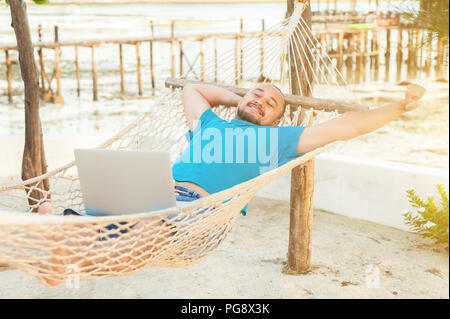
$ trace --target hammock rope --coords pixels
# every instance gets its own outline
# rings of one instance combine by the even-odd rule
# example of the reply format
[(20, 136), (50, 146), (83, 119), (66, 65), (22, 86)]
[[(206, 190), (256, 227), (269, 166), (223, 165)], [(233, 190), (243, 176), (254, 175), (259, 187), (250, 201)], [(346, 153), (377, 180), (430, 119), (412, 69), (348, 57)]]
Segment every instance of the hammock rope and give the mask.
[[(19, 269), (31, 275), (39, 277), (44, 283), (65, 282), (73, 273), (82, 278), (128, 275), (146, 266), (185, 267), (202, 260), (208, 256), (221, 244), (232, 227), (241, 210), (260, 189), (279, 176), (304, 163), (333, 146), (333, 143), (308, 153), (258, 177), (218, 193), (199, 199), (182, 208), (173, 207), (160, 211), (118, 216), (90, 217), (60, 216), (64, 208), (84, 209), (75, 162), (70, 163), (36, 178), (0, 187), (0, 270)], [(99, 147), (103, 149), (147, 149), (169, 151), (172, 163), (187, 145), (184, 135), (188, 128), (185, 122), (180, 89), (167, 89), (157, 97), (150, 111), (142, 115), (134, 122)], [(314, 58), (314, 64), (304, 62), (294, 67), (298, 79), (303, 68), (310, 68), (317, 82), (316, 69), (323, 73), (315, 57), (321, 55), (312, 39), (312, 32), (303, 26), (301, 15), (305, 5), (298, 3), (291, 17), (270, 29), (266, 38), (268, 51), (263, 67), (267, 65), (264, 82), (276, 82), (282, 85), (285, 77), (289, 79), (289, 88), (292, 87), (290, 61), (295, 60), (289, 55), (298, 56), (308, 50)], [(223, 84), (240, 82), (244, 85), (253, 84), (261, 72), (261, 64), (254, 62), (246, 67), (246, 76), (240, 80), (240, 74), (232, 74), (226, 79), (218, 79)], [(322, 121), (336, 116), (338, 112), (318, 112), (310, 109), (303, 125), (311, 124), (317, 112), (315, 121)], [(251, 57), (253, 61), (259, 61), (259, 48), (256, 41), (250, 41), (244, 45), (245, 59)], [(29, 212), (48, 200), (54, 206), (54, 215), (40, 215)], [(221, 62), (218, 67), (233, 73), (236, 51), (232, 50)], [(301, 108), (296, 109), (292, 117), (288, 107), (280, 125), (295, 125)], [(215, 74), (225, 74), (215, 69), (215, 63), (206, 63), (204, 80), (214, 80)], [(231, 120), (235, 112), (231, 108), (221, 107), (214, 110), (222, 119)], [(38, 191), (43, 195), (41, 199), (35, 199), (32, 205), (27, 201), (33, 191)], [(328, 73), (345, 80), (331, 64)], [(50, 190), (46, 191), (42, 184), (47, 178), (50, 184)], [(165, 217), (177, 213), (176, 219), (169, 221)]]

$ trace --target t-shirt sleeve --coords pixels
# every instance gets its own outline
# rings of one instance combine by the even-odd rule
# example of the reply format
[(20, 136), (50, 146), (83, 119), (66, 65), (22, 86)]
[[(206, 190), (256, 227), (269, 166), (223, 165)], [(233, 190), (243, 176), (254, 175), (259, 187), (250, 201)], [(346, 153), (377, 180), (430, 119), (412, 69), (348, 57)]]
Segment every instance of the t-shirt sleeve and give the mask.
[(301, 156), (306, 153), (299, 154), (296, 148), (299, 142), (299, 138), (306, 127), (304, 126), (288, 126), (286, 127), (280, 127), (278, 135), (279, 135), (279, 165), (282, 165), (289, 161), (293, 159)]
[(202, 127), (203, 128), (209, 127), (214, 125), (214, 122), (219, 121), (224, 121), (218, 117), (212, 110), (213, 109), (206, 109), (202, 114), (199, 119), (199, 120), (196, 124), (194, 131), (188, 130), (188, 131), (185, 135), (188, 141), (192, 138), (193, 134), (197, 131)]

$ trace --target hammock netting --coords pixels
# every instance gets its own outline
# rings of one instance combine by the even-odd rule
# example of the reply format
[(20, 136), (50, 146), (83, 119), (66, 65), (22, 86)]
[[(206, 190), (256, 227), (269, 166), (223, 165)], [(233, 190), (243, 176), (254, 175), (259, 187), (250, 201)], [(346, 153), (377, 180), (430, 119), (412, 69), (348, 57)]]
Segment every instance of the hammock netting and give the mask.
[[(130, 215), (94, 217), (60, 216), (64, 208), (84, 209), (75, 162), (71, 163), (36, 178), (11, 185), (0, 186), (0, 264), (6, 269), (19, 269), (38, 277), (45, 283), (65, 282), (73, 273), (82, 278), (127, 275), (146, 266), (185, 267), (202, 260), (208, 256), (222, 243), (242, 209), (260, 189), (282, 174), (306, 162), (333, 145), (334, 143), (308, 153), (258, 177), (221, 192), (199, 199), (182, 208), (174, 207), (155, 212), (146, 212)], [(314, 77), (306, 80), (310, 86), (312, 82), (331, 84), (345, 82), (329, 61), (324, 61), (323, 50), (302, 18), (301, 13), (305, 6), (299, 3), (290, 18), (281, 22), (266, 33), (265, 59), (261, 63), (259, 38), (251, 39), (243, 44), (245, 74), (236, 74), (233, 63), (237, 63), (234, 50), (222, 56), (218, 64), (211, 61), (199, 71), (186, 77), (198, 80), (234, 84), (239, 81), (240, 86), (254, 86), (262, 68), (266, 70), (264, 82), (273, 82), (285, 90), (292, 88), (293, 71), (299, 79), (301, 71), (310, 68)], [(184, 117), (179, 89), (168, 89), (159, 95), (148, 112), (99, 147), (105, 149), (139, 149), (169, 151), (173, 162), (187, 145), (184, 135), (188, 129)], [(311, 109), (302, 125), (306, 125), (336, 116), (337, 112), (318, 112)], [(288, 108), (281, 125), (296, 125), (300, 107), (294, 112)], [(44, 202), (50, 202), (54, 208), (53, 215), (41, 215), (31, 212)], [(296, 60), (302, 65), (290, 65), (290, 54), (299, 56), (307, 50), (312, 54), (313, 61)], [(235, 110), (225, 107), (220, 107), (214, 110), (220, 117), (229, 120), (233, 117)], [(43, 186), (44, 180), (48, 180), (51, 189), (47, 192)], [(30, 204), (29, 200), (34, 194), (42, 195)], [(176, 218), (169, 221), (164, 217), (177, 213)], [(343, 96), (342, 86), (339, 86), (339, 96)]]

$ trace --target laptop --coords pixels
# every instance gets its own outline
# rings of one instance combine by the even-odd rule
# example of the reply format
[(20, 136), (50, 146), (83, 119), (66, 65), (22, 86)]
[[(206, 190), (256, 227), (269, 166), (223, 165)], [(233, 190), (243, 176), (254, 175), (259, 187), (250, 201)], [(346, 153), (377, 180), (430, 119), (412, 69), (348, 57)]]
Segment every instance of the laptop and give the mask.
[(165, 152), (138, 150), (75, 149), (75, 160), (77, 165), (81, 189), (85, 206), (86, 214), (99, 216), (106, 215), (119, 215), (153, 211), (176, 206), (172, 174), (169, 153)]

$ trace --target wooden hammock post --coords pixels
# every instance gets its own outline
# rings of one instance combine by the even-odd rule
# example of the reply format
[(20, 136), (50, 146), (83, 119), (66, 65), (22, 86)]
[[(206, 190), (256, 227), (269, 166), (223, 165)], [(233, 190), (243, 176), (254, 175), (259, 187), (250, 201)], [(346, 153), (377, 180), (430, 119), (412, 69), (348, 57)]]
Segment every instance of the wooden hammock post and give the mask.
[[(46, 173), (47, 171), (40, 119), (39, 116), (39, 78), (34, 56), (26, 9), (26, 2), (17, 0), (9, 0), (10, 9), (12, 20), (12, 25), (16, 36), (21, 74), (24, 83), (25, 95), (25, 141), (22, 165), (22, 179), (26, 180)], [(29, 191), (28, 187), (24, 190), (27, 192), (28, 202), (34, 212), (37, 210), (37, 205), (44, 197), (43, 192), (36, 190)], [(47, 191), (49, 190), (48, 180), (44, 180), (42, 185), (36, 185)], [(27, 185), (30, 187), (35, 185)]]
[[(291, 177), (290, 214), (290, 225), (289, 236), (288, 259), (287, 266), (284, 272), (294, 274), (307, 273), (310, 269), (311, 243), (313, 208), (314, 174), (314, 158), (301, 166), (293, 169)], [(291, 79), (292, 87), (292, 94), (299, 95), (301, 91), (306, 96), (311, 96), (311, 92), (307, 83), (307, 79), (312, 79), (311, 69), (302, 69), (303, 72), (299, 75), (300, 79)], [(307, 6), (302, 14), (304, 21), (311, 28), (311, 15), (310, 2)], [(304, 52), (298, 57), (289, 56), (292, 59), (312, 60), (310, 53)], [(292, 14), (295, 4), (295, 0), (288, 0), (288, 17)], [(305, 117), (305, 110), (302, 108), (297, 124), (299, 126)], [(292, 69), (295, 64), (293, 60), (289, 62), (291, 70), (290, 75), (296, 78), (297, 74)], [(297, 1), (305, 3), (307, 0), (299, 0)], [(302, 88), (297, 86), (299, 81)], [(300, 65), (299, 60), (296, 65)]]
[(12, 65), (9, 55), (9, 51), (7, 50), (5, 50), (6, 67), (7, 73), (8, 91), (8, 102), (11, 103), (13, 102), (13, 98), (12, 81), (12, 76), (11, 63)]

